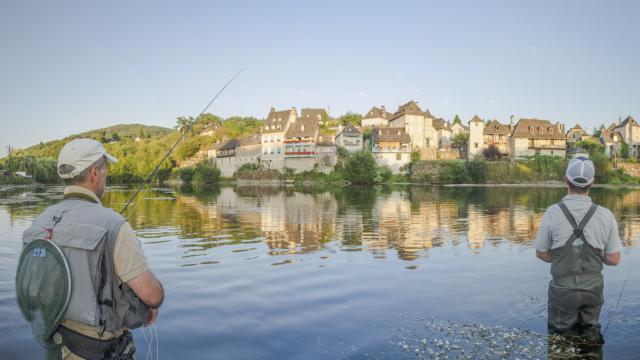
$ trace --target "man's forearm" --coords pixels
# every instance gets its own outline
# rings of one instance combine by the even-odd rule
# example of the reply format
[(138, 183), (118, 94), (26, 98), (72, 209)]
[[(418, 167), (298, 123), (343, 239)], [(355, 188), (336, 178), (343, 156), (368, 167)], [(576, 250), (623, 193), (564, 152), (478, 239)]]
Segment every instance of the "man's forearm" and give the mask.
[(541, 260), (545, 262), (550, 263), (551, 261), (551, 253), (549, 252), (541, 252), (536, 250), (536, 256)]

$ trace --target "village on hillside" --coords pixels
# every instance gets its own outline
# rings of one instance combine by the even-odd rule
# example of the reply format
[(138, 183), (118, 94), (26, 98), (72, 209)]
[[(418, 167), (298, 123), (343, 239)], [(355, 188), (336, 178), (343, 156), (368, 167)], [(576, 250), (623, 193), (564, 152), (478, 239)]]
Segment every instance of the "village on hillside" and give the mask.
[[(537, 155), (546, 155), (564, 157), (580, 154), (588, 155), (585, 150), (575, 145), (586, 141), (601, 144), (607, 157), (611, 158), (623, 156), (637, 158), (640, 154), (640, 126), (631, 115), (613, 122), (607, 128), (603, 126), (591, 134), (578, 124), (567, 130), (564, 124), (536, 118), (521, 118), (516, 121), (512, 115), (508, 123), (501, 123), (496, 119), (486, 120), (475, 115), (464, 124), (459, 118), (449, 121), (432, 115), (428, 109), (422, 110), (415, 100), (399, 106), (395, 113), (387, 112), (385, 106), (373, 107), (361, 118), (361, 124), (341, 123), (332, 118), (325, 108), (303, 108), (299, 113), (295, 107), (285, 110), (271, 108), (260, 131), (246, 137), (220, 140), (197, 154), (198, 161), (209, 159), (220, 171), (222, 176), (230, 177), (244, 164), (254, 164), (265, 169), (283, 170), (290, 167), (295, 173), (315, 169), (329, 174), (337, 162), (339, 147), (349, 153), (369, 149), (379, 166), (387, 166), (396, 174), (416, 156), (421, 160), (449, 160), (482, 157), (489, 159), (521, 159)], [(214, 136), (218, 124), (203, 129), (200, 135)]]

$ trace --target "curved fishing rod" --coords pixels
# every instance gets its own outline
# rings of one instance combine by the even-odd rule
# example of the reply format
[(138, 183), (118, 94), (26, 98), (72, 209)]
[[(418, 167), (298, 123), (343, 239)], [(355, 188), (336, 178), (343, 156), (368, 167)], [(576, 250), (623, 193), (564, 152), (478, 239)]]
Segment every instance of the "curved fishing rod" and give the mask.
[(204, 108), (196, 118), (194, 122), (185, 130), (179, 138), (165, 155), (156, 166), (153, 171), (149, 174), (145, 180), (133, 195), (127, 202), (123, 208), (120, 212), (121, 215), (123, 215), (129, 206), (137, 196), (140, 192), (146, 185), (150, 184), (153, 178), (157, 173), (160, 167), (164, 162), (171, 154), (177, 146), (180, 143), (191, 128), (196, 125), (196, 124), (204, 113), (221, 94), (233, 81), (244, 69), (240, 69), (239, 71), (232, 76), (229, 80), (218, 92)]

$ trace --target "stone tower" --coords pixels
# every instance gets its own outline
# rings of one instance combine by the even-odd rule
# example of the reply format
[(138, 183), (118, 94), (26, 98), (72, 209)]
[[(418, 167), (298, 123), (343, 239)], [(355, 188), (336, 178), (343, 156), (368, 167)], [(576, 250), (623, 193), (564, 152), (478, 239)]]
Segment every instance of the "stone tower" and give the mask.
[(469, 130), (468, 153), (468, 158), (470, 159), (476, 156), (480, 156), (483, 154), (484, 146), (484, 130), (485, 124), (483, 120), (476, 115), (469, 121)]

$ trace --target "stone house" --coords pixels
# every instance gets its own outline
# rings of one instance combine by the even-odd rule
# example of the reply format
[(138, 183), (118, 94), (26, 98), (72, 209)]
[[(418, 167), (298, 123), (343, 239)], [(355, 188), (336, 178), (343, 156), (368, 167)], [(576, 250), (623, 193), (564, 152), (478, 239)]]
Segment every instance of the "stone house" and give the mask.
[(378, 107), (374, 107), (368, 112), (364, 116), (361, 123), (362, 127), (384, 127), (388, 126), (389, 121), (392, 117), (394, 115), (386, 110), (384, 105), (379, 108)]
[(621, 141), (625, 142), (628, 146), (629, 152), (629, 157), (640, 157), (640, 125), (632, 116), (628, 116), (621, 123), (619, 119), (616, 126), (611, 127), (611, 132), (618, 132), (621, 137)]
[(389, 166), (394, 173), (399, 173), (401, 167), (409, 163), (411, 159), (411, 137), (406, 132), (404, 127), (374, 128), (372, 130), (370, 149), (376, 161), (379, 166)]
[(469, 138), (467, 148), (467, 157), (470, 159), (476, 156), (482, 156), (484, 148), (484, 132), (485, 122), (475, 114), (470, 121), (469, 119)]
[(453, 121), (451, 125), (450, 126), (452, 133), (452, 137), (454, 137), (461, 133), (469, 133), (469, 127), (463, 125), (461, 122), (457, 121)]
[(299, 172), (313, 169), (317, 159), (316, 148), (316, 143), (319, 133), (319, 120), (312, 117), (298, 119), (292, 122), (289, 126), (284, 136), (284, 167), (292, 168), (297, 172)]
[(330, 173), (333, 169), (337, 162), (337, 148), (336, 144), (332, 142), (327, 140), (323, 140), (323, 136), (319, 136), (316, 145), (316, 150), (318, 169), (319, 170), (325, 173)]
[(297, 120), (297, 112), (295, 106), (288, 110), (277, 111), (272, 107), (264, 123), (264, 126), (261, 131), (261, 161), (266, 168), (281, 169), (284, 165), (284, 155), (285, 151), (283, 142), (285, 134), (291, 124)]
[(551, 155), (555, 156), (566, 157), (566, 140), (564, 126), (559, 123), (553, 124), (548, 120), (521, 118), (515, 126), (511, 137), (510, 148), (510, 152), (514, 158), (521, 158), (526, 156), (543, 155)]
[(338, 147), (342, 147), (350, 153), (362, 150), (363, 146), (363, 136), (362, 132), (353, 125), (349, 123), (341, 129), (339, 131), (335, 139), (336, 144)]
[(244, 164), (252, 163), (256, 165), (260, 163), (261, 149), (261, 134), (254, 134), (236, 139), (232, 139), (222, 143), (212, 145), (209, 150), (214, 152), (211, 157), (213, 162), (220, 171), (222, 177), (230, 177)]
[(415, 149), (421, 149), (425, 148), (436, 149), (438, 145), (437, 133), (433, 125), (434, 116), (428, 110), (423, 112), (415, 101), (411, 101), (399, 107), (397, 111), (393, 114), (392, 118), (389, 122), (389, 126), (396, 128), (401, 127), (405, 129), (405, 133), (409, 135), (411, 139), (411, 146)]
[(483, 132), (483, 151), (487, 149), (491, 146), (495, 146), (503, 157), (509, 156), (510, 142), (511, 134), (514, 127), (513, 124), (502, 124), (494, 119), (485, 125)]
[(566, 140), (568, 145), (573, 145), (575, 142), (580, 141), (586, 140), (589, 136), (585, 130), (578, 124), (576, 124), (573, 128), (569, 129), (566, 134)]
[(622, 137), (620, 132), (611, 130), (605, 130), (603, 127), (600, 132), (600, 143), (604, 145), (605, 155), (609, 158), (620, 155), (620, 149)]
[(442, 149), (445, 148), (450, 148), (453, 136), (453, 132), (448, 122), (440, 118), (435, 118), (432, 123), (437, 135), (437, 146)]

